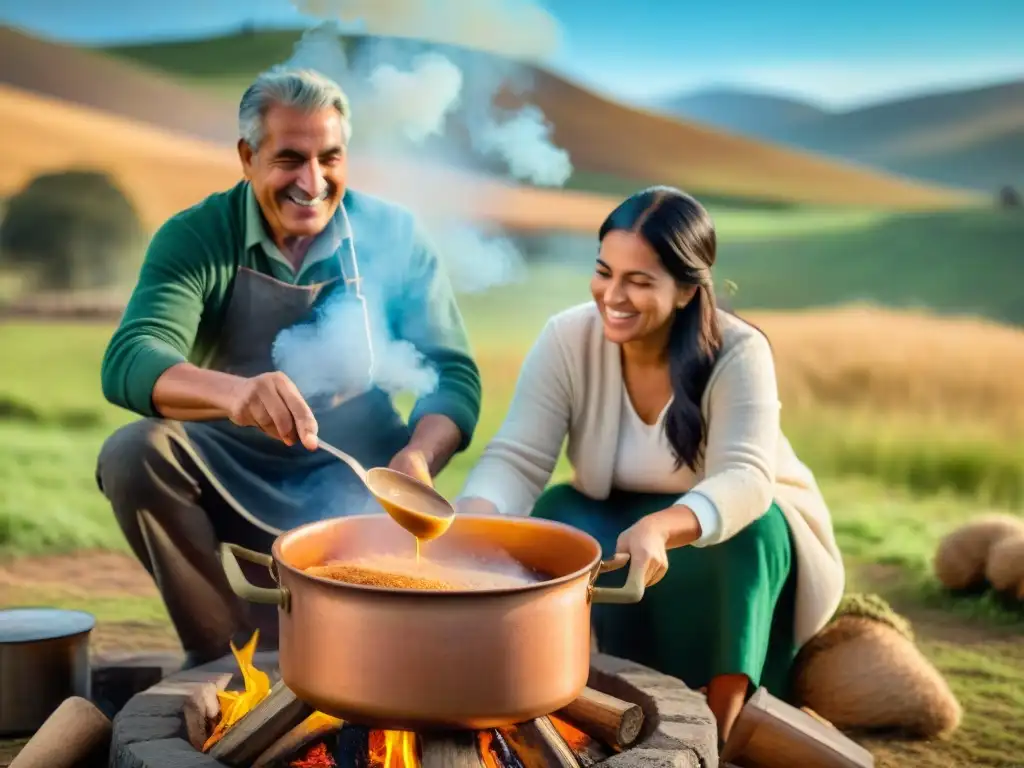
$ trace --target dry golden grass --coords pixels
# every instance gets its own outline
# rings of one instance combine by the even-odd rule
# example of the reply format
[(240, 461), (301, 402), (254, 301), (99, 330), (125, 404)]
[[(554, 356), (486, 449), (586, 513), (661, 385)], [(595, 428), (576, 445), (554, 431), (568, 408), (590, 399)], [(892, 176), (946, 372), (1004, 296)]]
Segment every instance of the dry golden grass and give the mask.
[[(867, 477), (924, 494), (951, 491), (989, 505), (1024, 504), (1024, 446), (1018, 438), (1024, 429), (1024, 382), (1016, 373), (1024, 370), (1024, 330), (967, 318), (946, 318), (872, 308), (851, 307), (795, 313), (745, 312), (741, 315), (763, 329), (772, 341), (779, 379), (783, 430), (798, 452), (820, 475)], [(516, 306), (500, 307), (493, 301), (486, 308), (472, 304), (472, 318), (487, 310), (487, 325), (473, 334), (475, 351), (483, 376), (486, 402), (477, 441), (482, 445), (497, 431), (512, 395), (522, 358), (537, 331), (522, 326)], [(506, 338), (519, 325), (521, 331), (515, 342), (497, 343), (500, 333)]]
[(822, 408), (874, 412), (881, 416), (919, 421), (936, 419), (1017, 436), (1024, 425), (1024, 330), (972, 318), (941, 318), (933, 315), (860, 307), (851, 307), (834, 310), (784, 313), (753, 312), (742, 315), (766, 331), (774, 347), (784, 409), (802, 411)]
[(38, 174), (75, 168), (105, 171), (117, 181), (139, 211), (145, 226), (153, 229), (174, 213), (197, 202), (210, 193), (231, 186), (240, 177), (238, 163), (231, 150), (110, 114), (0, 85), (0, 113), (5, 117), (0, 123), (0, 196), (10, 195)]

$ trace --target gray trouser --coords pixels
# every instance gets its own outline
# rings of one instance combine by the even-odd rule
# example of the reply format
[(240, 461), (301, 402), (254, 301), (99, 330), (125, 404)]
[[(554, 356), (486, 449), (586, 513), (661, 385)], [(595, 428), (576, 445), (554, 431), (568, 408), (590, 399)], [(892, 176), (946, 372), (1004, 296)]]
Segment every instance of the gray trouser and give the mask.
[[(132, 550), (154, 580), (186, 653), (196, 662), (217, 658), (229, 652), (229, 642), (244, 643), (258, 627), (261, 649), (277, 648), (278, 620), (276, 606), (251, 605), (238, 598), (228, 585), (217, 551), (220, 541), (229, 541), (268, 554), (274, 537), (245, 520), (214, 490), (194, 460), (173, 439), (188, 440), (180, 423), (145, 418), (117, 430), (104, 444), (99, 456), (96, 475), (99, 487), (111, 503), (116, 518)], [(248, 580), (261, 586), (274, 586), (267, 569), (241, 563)]]

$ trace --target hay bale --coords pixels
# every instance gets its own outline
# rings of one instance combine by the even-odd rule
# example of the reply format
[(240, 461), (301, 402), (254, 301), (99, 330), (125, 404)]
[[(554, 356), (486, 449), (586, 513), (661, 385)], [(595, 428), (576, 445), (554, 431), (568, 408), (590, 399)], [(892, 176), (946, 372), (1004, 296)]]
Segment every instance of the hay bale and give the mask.
[(992, 587), (998, 591), (1015, 593), (1019, 598), (1024, 591), (1024, 531), (1009, 535), (994, 543), (990, 550), (985, 572), (985, 577)]
[(800, 650), (795, 667), (794, 692), (800, 705), (809, 707), (840, 729), (894, 729), (922, 739), (930, 739), (946, 735), (958, 727), (962, 717), (961, 706), (941, 675), (906, 636), (888, 623), (857, 615), (844, 615), (835, 620)]
[(833, 616), (833, 621), (842, 616), (856, 616), (875, 620), (893, 628), (911, 642), (915, 640), (914, 634), (910, 623), (906, 618), (895, 612), (885, 599), (876, 594), (852, 593), (843, 596), (838, 607)]
[(983, 516), (969, 522), (945, 536), (940, 543), (933, 561), (933, 567), (938, 580), (949, 589), (961, 590), (979, 586), (986, 580), (985, 570), (991, 548), (998, 541), (1010, 535), (1024, 532), (1024, 519), (1005, 514)]

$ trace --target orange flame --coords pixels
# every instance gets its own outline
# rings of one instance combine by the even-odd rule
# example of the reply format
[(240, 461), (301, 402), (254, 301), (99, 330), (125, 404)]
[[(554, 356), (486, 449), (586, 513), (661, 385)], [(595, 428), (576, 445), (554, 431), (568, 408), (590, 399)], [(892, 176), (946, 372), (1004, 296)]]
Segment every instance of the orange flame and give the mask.
[(370, 732), (369, 756), (373, 766), (381, 768), (419, 768), (420, 762), (417, 752), (417, 738), (415, 733), (409, 731), (375, 730)]
[(549, 719), (562, 738), (572, 750), (578, 754), (586, 752), (588, 748), (594, 741), (589, 735), (563, 720), (555, 716), (549, 716)]
[(477, 733), (478, 745), (478, 750), (485, 768), (503, 768), (502, 764), (495, 753), (496, 747), (496, 736), (494, 730), (482, 730)]
[[(244, 691), (219, 691), (217, 695), (220, 705), (220, 719), (202, 748), (205, 753), (237, 722), (269, 695), (271, 687), (269, 677), (252, 664), (259, 636), (258, 629), (240, 651), (232, 643), (231, 648), (243, 677)], [(417, 738), (415, 733), (406, 731), (375, 730), (370, 732), (369, 757), (375, 768), (420, 768), (420, 760), (417, 751)], [(296, 768), (331, 768), (335, 763), (324, 742), (318, 742), (302, 757), (290, 763)], [(316, 710), (304, 720), (300, 727), (307, 733), (321, 730), (326, 732), (343, 726), (344, 721)]]
[(219, 691), (217, 695), (220, 705), (221, 716), (211, 735), (204, 744), (203, 751), (208, 751), (224, 734), (232, 726), (264, 699), (269, 693), (271, 688), (268, 676), (254, 666), (253, 661), (259, 634), (257, 629), (240, 651), (231, 643), (231, 649), (239, 666), (244, 682), (244, 690), (240, 692), (236, 691)]

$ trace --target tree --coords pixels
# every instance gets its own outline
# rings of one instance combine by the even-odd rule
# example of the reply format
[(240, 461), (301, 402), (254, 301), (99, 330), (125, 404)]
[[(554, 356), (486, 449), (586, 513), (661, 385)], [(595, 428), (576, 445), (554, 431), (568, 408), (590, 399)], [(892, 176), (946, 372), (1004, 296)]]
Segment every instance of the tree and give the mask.
[(1002, 208), (1022, 208), (1022, 202), (1020, 193), (1012, 186), (1006, 185), (1000, 190), (999, 197), (999, 202)]
[(36, 289), (54, 291), (114, 287), (128, 267), (134, 267), (145, 242), (145, 234), (135, 208), (113, 181), (105, 173), (83, 170), (71, 170), (39, 175), (8, 200), (0, 228), (0, 267), (16, 269), (28, 275)]

